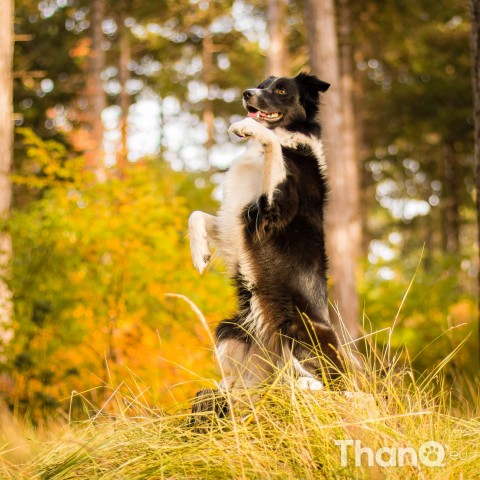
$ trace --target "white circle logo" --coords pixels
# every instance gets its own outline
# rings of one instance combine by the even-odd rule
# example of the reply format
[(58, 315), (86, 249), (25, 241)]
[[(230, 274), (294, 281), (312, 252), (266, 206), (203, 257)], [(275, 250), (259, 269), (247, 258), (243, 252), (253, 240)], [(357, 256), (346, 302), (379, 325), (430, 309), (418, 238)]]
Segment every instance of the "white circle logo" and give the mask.
[(425, 466), (430, 467), (441, 467), (445, 465), (443, 461), (445, 457), (445, 449), (443, 445), (435, 441), (428, 441), (421, 445), (418, 451), (418, 455), (420, 460)]

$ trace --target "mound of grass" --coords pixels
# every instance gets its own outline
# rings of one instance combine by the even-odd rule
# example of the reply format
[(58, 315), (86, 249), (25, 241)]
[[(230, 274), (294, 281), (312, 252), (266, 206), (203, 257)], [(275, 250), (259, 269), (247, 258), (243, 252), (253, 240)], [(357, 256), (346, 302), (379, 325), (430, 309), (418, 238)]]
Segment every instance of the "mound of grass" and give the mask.
[(352, 382), (348, 392), (300, 390), (292, 380), (252, 390), (234, 390), (226, 394), (230, 411), (223, 419), (211, 412), (195, 414), (199, 417), (193, 423), (189, 405), (179, 405), (176, 412), (160, 412), (142, 404), (138, 398), (123, 394), (115, 399), (122, 410), (114, 414), (98, 413), (87, 422), (66, 425), (57, 439), (43, 444), (40, 453), (22, 465), (3, 469), (4, 478), (19, 479), (210, 479), (241, 478), (264, 479), (334, 479), (341, 478), (364, 479), (386, 478), (391, 479), (480, 479), (480, 420), (453, 412), (450, 392), (441, 385), (436, 385), (438, 374), (424, 378), (423, 382), (414, 382), (407, 367), (380, 377), (372, 373), (360, 392)]
[[(447, 387), (441, 373), (455, 352), (431, 372), (414, 376), (411, 367), (395, 365), (387, 371), (374, 369), (376, 349), (372, 346), (364, 374), (348, 372), (343, 374), (341, 390), (326, 389), (314, 391), (300, 389), (286, 367), (272, 384), (253, 389), (234, 389), (219, 396), (218, 403), (228, 405), (228, 411), (222, 419), (213, 411), (191, 412), (192, 403), (176, 405), (175, 410), (166, 412), (151, 407), (151, 402), (145, 400), (145, 388), (137, 384), (138, 393), (117, 388), (102, 408), (87, 421), (80, 423), (70, 422), (54, 431), (52, 440), (35, 441), (16, 438), (14, 443), (0, 434), (0, 478), (13, 479), (141, 480), (170, 479), (393, 479), (480, 479), (480, 421), (474, 412), (468, 410), (468, 402), (459, 402), (459, 392)], [(381, 357), (392, 362), (388, 345)], [(204, 379), (202, 386), (215, 386), (214, 382)], [(11, 457), (15, 449), (22, 452), (20, 456)]]

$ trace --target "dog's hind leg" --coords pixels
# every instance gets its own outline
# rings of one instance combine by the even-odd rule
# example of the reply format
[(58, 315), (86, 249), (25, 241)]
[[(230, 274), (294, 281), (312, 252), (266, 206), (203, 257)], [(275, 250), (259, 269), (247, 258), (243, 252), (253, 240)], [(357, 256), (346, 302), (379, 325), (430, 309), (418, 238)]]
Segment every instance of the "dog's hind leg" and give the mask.
[(248, 344), (238, 340), (231, 338), (218, 341), (215, 348), (216, 358), (222, 374), (222, 379), (219, 385), (222, 389), (239, 388), (249, 388), (260, 384), (270, 378), (273, 372), (273, 365), (271, 361), (262, 349), (255, 344)]
[(195, 267), (201, 275), (207, 266), (211, 258), (210, 245), (213, 239), (215, 230), (215, 223), (216, 217), (213, 216), (200, 211), (194, 211), (189, 218), (190, 245), (192, 258)]
[(246, 331), (239, 322), (239, 317), (236, 316), (231, 319), (222, 321), (218, 326), (216, 332), (216, 337), (215, 354), (222, 376), (220, 387), (225, 389), (234, 388), (248, 388), (261, 383), (269, 379), (272, 375), (274, 370), (275, 358)]

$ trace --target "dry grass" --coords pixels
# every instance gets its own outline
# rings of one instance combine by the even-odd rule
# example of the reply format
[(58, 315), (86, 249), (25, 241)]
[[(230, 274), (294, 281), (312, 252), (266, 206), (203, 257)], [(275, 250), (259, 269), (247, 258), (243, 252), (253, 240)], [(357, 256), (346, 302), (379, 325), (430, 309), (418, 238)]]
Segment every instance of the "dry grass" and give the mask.
[[(78, 424), (70, 422), (49, 432), (37, 432), (23, 428), (5, 411), (1, 414), (2, 428), (0, 436), (0, 477), (7, 479), (130, 479), (313, 479), (473, 479), (480, 479), (480, 421), (466, 405), (459, 409), (458, 393), (448, 388), (442, 380), (442, 371), (456, 352), (452, 352), (439, 367), (415, 378), (409, 366), (398, 366), (382, 373), (368, 367), (361, 385), (352, 373), (345, 374), (343, 380), (345, 391), (301, 391), (286, 369), (278, 374), (278, 382), (255, 389), (230, 391), (225, 395), (231, 410), (224, 419), (212, 413), (197, 414), (197, 425), (192, 425), (191, 404), (177, 404), (174, 411), (159, 411), (145, 398), (145, 386), (137, 384), (135, 390), (115, 389), (108, 403), (87, 421)], [(380, 459), (368, 465), (368, 453), (364, 453), (357, 467), (353, 445), (347, 449), (346, 465), (342, 465), (341, 451), (337, 441), (353, 440), (375, 451), (383, 447), (388, 449)], [(441, 466), (428, 466), (428, 458), (421, 455), (423, 443), (436, 441), (445, 454)], [(417, 463), (407, 454), (405, 465), (399, 467), (398, 449), (409, 447), (420, 453)], [(373, 365), (378, 357), (391, 357), (388, 348), (379, 354), (372, 346), (366, 365)], [(439, 460), (441, 451), (428, 451), (431, 461)], [(214, 386), (212, 379), (204, 379), (199, 386)], [(381, 466), (382, 460), (396, 464)]]
[[(227, 393), (231, 411), (223, 420), (210, 413), (203, 418), (202, 428), (192, 427), (189, 405), (178, 405), (176, 412), (161, 412), (148, 406), (132, 393), (117, 392), (111, 401), (115, 400), (117, 406), (115, 414), (98, 413), (88, 421), (56, 428), (53, 440), (36, 441), (32, 431), (22, 432), (20, 427), (5, 411), (2, 416), (2, 449), (0, 453), (0, 473), (4, 479), (139, 479), (240, 478), (285, 479), (344, 478), (365, 479), (380, 478), (403, 479), (480, 479), (480, 421), (470, 414), (455, 412), (451, 403), (451, 392), (438, 383), (440, 376), (438, 372), (420, 382), (413, 382), (410, 369), (406, 367), (381, 377), (373, 372), (361, 393), (353, 397), (340, 392), (327, 391), (313, 392), (298, 389), (293, 379), (253, 390), (238, 390)], [(444, 466), (431, 468), (418, 461), (418, 465), (392, 466), (367, 465), (367, 453), (362, 456), (362, 466), (355, 466), (354, 447), (348, 447), (348, 461), (346, 467), (341, 465), (340, 447), (334, 441), (352, 439), (375, 451), (381, 447), (412, 447), (417, 451), (426, 441), (437, 441), (445, 450)], [(357, 387), (351, 382), (349, 390), (354, 392)], [(383, 460), (391, 458), (390, 454), (385, 454)]]

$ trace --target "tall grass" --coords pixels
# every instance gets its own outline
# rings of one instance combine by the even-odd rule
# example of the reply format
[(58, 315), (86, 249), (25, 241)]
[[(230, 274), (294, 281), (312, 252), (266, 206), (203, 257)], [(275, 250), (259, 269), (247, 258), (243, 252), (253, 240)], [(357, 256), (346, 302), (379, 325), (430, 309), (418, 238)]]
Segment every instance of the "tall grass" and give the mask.
[[(372, 345), (365, 361), (366, 369), (359, 382), (358, 375), (351, 372), (344, 374), (345, 391), (322, 390), (318, 391), (300, 390), (287, 368), (277, 374), (279, 381), (253, 389), (234, 389), (225, 393), (230, 412), (222, 419), (212, 411), (191, 414), (191, 404), (178, 404), (172, 411), (162, 411), (153, 407), (146, 397), (144, 386), (137, 382), (134, 388), (116, 388), (102, 409), (96, 411), (89, 420), (81, 423), (70, 422), (57, 428), (53, 439), (41, 440), (16, 434), (18, 444), (0, 436), (0, 477), (8, 479), (223, 479), (227, 478), (270, 479), (480, 479), (480, 422), (474, 410), (457, 401), (459, 394), (446, 385), (441, 369), (446, 367), (454, 352), (437, 369), (415, 377), (410, 366), (393, 360), (388, 370), (374, 368), (375, 359), (390, 355), (385, 350), (378, 353)], [(373, 461), (369, 462), (369, 452), (356, 456), (354, 445), (345, 446), (347, 455), (342, 459), (340, 442), (344, 440), (356, 441), (357, 447), (372, 449)], [(214, 386), (212, 379), (203, 379), (198, 386)], [(398, 456), (399, 448), (410, 448), (408, 455)], [(380, 448), (386, 449), (381, 457), (374, 458)]]

